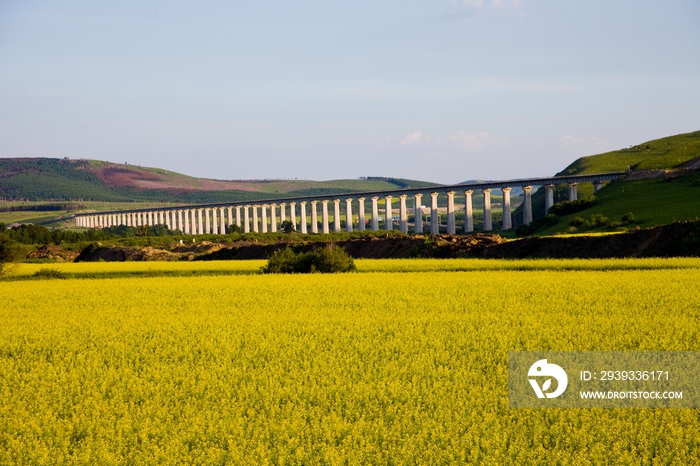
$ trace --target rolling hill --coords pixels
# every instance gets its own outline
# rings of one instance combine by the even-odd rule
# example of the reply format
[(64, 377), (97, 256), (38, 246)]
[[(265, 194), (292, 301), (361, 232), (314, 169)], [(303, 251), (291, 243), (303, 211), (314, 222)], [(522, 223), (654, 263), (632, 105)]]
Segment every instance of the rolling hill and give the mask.
[(0, 159), (0, 198), (7, 200), (46, 201), (157, 202), (184, 203), (197, 203), (253, 200), (274, 197), (291, 197), (310, 194), (327, 194), (394, 189), (398, 187), (422, 187), (436, 184), (421, 181), (375, 177), (357, 180), (310, 181), (306, 180), (235, 180), (231, 181), (197, 178), (161, 169), (92, 160), (54, 159), (48, 158), (24, 158), (20, 159)]
[[(569, 223), (575, 217), (587, 218), (598, 214), (608, 217), (610, 221), (620, 221), (621, 216), (629, 212), (634, 213), (640, 227), (649, 227), (684, 220), (694, 220), (700, 217), (700, 175), (692, 169), (700, 167), (700, 130), (644, 142), (625, 149), (579, 158), (556, 175), (630, 171), (628, 178), (607, 184), (596, 196), (598, 200), (593, 207), (562, 218), (559, 224), (548, 227), (538, 232), (543, 235), (567, 232), (571, 230)], [(535, 218), (544, 217), (544, 190), (540, 189), (533, 194), (533, 213)], [(594, 193), (591, 182), (578, 185), (578, 199), (586, 199)], [(568, 200), (568, 186), (560, 185), (555, 188), (555, 202)], [(522, 224), (522, 207), (516, 208), (516, 224)]]

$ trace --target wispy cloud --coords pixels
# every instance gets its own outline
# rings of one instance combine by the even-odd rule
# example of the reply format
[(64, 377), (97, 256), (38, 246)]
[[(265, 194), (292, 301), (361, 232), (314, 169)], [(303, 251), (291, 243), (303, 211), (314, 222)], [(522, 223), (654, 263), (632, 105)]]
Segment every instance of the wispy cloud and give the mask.
[(428, 140), (428, 137), (422, 135), (421, 131), (416, 131), (407, 135), (399, 141), (401, 145), (410, 145), (420, 143)]
[(492, 142), (492, 137), (488, 132), (468, 133), (464, 131), (460, 131), (457, 133), (449, 136), (450, 141), (456, 142), (463, 149), (471, 152), (478, 151), (484, 148), (484, 147)]
[(471, 89), (477, 91), (504, 91), (527, 92), (569, 92), (579, 90), (579, 86), (565, 85), (555, 81), (514, 80), (514, 79), (495, 77), (483, 77), (472, 80), (470, 84)]
[(524, 8), (524, 2), (521, 0), (463, 0), (459, 1), (451, 1), (449, 9), (449, 15), (453, 17), (467, 18), (473, 20), (481, 19), (495, 13), (501, 13), (505, 12), (514, 13), (521, 13)]

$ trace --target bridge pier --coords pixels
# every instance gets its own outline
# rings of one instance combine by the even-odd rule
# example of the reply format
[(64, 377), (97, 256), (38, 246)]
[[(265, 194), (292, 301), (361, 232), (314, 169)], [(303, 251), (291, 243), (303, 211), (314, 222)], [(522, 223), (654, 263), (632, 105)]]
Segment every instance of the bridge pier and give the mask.
[(307, 234), (307, 225), (306, 206), (307, 202), (306, 201), (302, 201), (301, 203), (300, 201), (300, 219), (301, 233), (303, 234)]
[(318, 232), (318, 218), (317, 207), (318, 201), (315, 201), (315, 200), (310, 202), (311, 206), (311, 225), (312, 233), (317, 234)]
[(474, 231), (473, 223), (473, 213), (472, 196), (473, 190), (464, 190), (465, 198), (465, 219), (464, 230), (466, 234)]
[(335, 199), (333, 200), (334, 204), (334, 231), (335, 233), (339, 233), (341, 232), (340, 211), (340, 199)]
[(417, 192), (414, 196), (414, 234), (423, 234), (422, 209), (422, 194)]
[(512, 188), (508, 187), (502, 188), (503, 198), (503, 204), (502, 227), (503, 230), (507, 230), (512, 228), (511, 215), (511, 200), (510, 195)]
[(365, 231), (365, 204), (364, 206), (365, 198), (363, 197), (359, 197), (358, 200), (358, 231)]
[(329, 200), (323, 200), (322, 203), (322, 233), (325, 234), (329, 234), (329, 227), (328, 204)]
[(528, 226), (533, 221), (532, 208), (532, 200), (531, 196), (532, 186), (525, 186), (522, 188), (524, 192), (523, 217), (523, 223)]
[(407, 194), (402, 194), (399, 196), (400, 200), (399, 223), (401, 233), (408, 234), (408, 228), (407, 209), (406, 202)]
[(346, 232), (352, 233), (351, 232), (353, 231), (352, 218), (353, 218), (352, 213), (352, 198), (347, 198), (345, 199), (346, 203)]
[(375, 196), (371, 198), (372, 204), (372, 231), (377, 231), (379, 230), (378, 213), (378, 204), (377, 202), (379, 198), (378, 196)]
[(389, 231), (393, 231), (393, 223), (392, 216), (393, 218), (392, 207), (392, 196), (385, 196), (385, 230)]
[(430, 193), (431, 199), (431, 209), (430, 216), (431, 214), (430, 227), (430, 235), (439, 235), (439, 226), (438, 203), (438, 192), (434, 192)]
[(577, 184), (578, 183), (574, 182), (568, 184), (569, 188), (569, 201), (573, 202), (577, 200)]
[(491, 201), (490, 197), (491, 189), (483, 189), (484, 203), (483, 215), (484, 215), (483, 227), (483, 231), (492, 231), (492, 220), (491, 205)]

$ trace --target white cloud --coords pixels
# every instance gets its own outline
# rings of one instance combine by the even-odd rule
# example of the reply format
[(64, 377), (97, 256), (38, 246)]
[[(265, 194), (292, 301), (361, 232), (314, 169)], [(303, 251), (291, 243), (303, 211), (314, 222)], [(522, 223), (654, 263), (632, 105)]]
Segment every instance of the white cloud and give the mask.
[(588, 155), (592, 155), (608, 151), (612, 148), (611, 142), (596, 136), (592, 136), (587, 138), (582, 138), (566, 134), (559, 139), (561, 149), (569, 153), (583, 156)]
[(492, 137), (488, 132), (468, 133), (460, 131), (456, 134), (450, 135), (449, 139), (457, 143), (461, 147), (467, 151), (473, 152), (481, 150), (492, 142)]
[(429, 138), (426, 136), (422, 136), (421, 131), (416, 131), (407, 135), (402, 139), (400, 140), (400, 144), (405, 145), (409, 145), (418, 143), (426, 141)]
[(527, 92), (570, 92), (580, 90), (579, 86), (565, 85), (561, 84), (555, 81), (540, 81), (524, 79), (516, 80), (510, 78), (494, 77), (485, 77), (477, 78), (471, 81), (469, 87), (475, 91), (504, 91)]
[(524, 2), (521, 0), (463, 0), (459, 1), (452, 1), (450, 5), (450, 15), (457, 17), (466, 17), (472, 19), (479, 19), (487, 16), (493, 12), (520, 12), (524, 7)]

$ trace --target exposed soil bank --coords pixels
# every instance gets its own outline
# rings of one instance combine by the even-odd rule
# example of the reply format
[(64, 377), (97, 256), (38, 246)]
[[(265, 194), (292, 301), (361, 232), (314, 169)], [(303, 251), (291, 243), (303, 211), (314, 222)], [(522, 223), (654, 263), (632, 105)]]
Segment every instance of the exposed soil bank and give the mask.
[[(602, 258), (700, 256), (700, 222), (683, 222), (620, 234), (601, 236), (547, 237), (531, 237), (509, 242), (497, 235), (481, 234), (470, 235), (408, 236), (384, 235), (358, 237), (336, 242), (355, 258), (457, 258), (462, 257), (487, 258)], [(267, 244), (249, 241), (221, 244), (205, 242), (189, 246), (175, 245), (167, 250), (148, 247), (133, 247), (103, 246), (97, 243), (85, 248), (75, 260), (76, 262), (91, 261), (214, 260), (266, 259), (275, 250), (289, 246), (297, 252), (303, 252), (326, 246), (326, 242), (313, 242), (290, 239)], [(51, 253), (55, 255), (59, 252), (54, 247)]]

